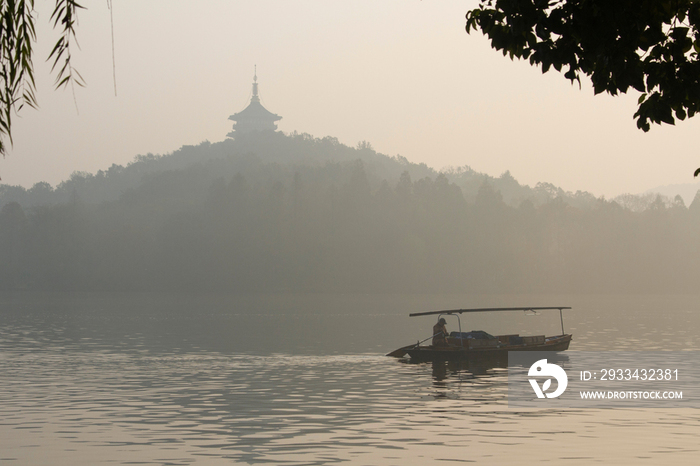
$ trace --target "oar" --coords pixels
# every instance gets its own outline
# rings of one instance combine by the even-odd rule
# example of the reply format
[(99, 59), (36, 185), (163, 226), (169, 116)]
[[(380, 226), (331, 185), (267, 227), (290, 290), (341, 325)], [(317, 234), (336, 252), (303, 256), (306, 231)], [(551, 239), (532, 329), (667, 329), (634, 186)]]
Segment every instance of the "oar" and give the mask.
[(400, 358), (407, 354), (407, 350), (414, 348), (418, 346), (422, 343), (438, 335), (440, 335), (444, 332), (439, 332), (415, 344), (410, 345), (400, 348), (389, 353), (385, 356)]

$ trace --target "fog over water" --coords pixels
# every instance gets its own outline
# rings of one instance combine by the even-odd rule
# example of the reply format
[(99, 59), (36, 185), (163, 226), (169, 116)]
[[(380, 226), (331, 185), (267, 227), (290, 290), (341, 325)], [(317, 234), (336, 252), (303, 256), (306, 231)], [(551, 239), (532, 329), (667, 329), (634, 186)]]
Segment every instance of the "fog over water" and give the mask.
[[(509, 409), (506, 367), (479, 359), (421, 364), (384, 356), (390, 351), (431, 338), (435, 317), (408, 318), (409, 313), (443, 309), (568, 306), (561, 324), (558, 313), (480, 313), (448, 318), (448, 329), (516, 336), (573, 335), (570, 351), (695, 351), (700, 345), (700, 192), (691, 175), (697, 166), (698, 118), (642, 134), (631, 119), (638, 96), (593, 97), (590, 87), (572, 88), (563, 77), (504, 59), (480, 37), (464, 33), (464, 14), (476, 2), (254, 2), (153, 0), (148, 2), (112, 2), (81, 12), (75, 63), (89, 84), (75, 92), (51, 92), (50, 71), (37, 64), (38, 108), (13, 121), (14, 147), (0, 163), (0, 464), (90, 466), (106, 463), (171, 465), (266, 464), (313, 465), (539, 464), (696, 465), (699, 457), (700, 421), (697, 409)], [(52, 38), (45, 4), (38, 4), (38, 52), (48, 55)]]
[[(700, 424), (693, 409), (512, 410), (507, 407), (507, 371), (484, 364), (407, 364), (384, 354), (430, 336), (434, 318), (408, 318), (410, 312), (474, 307), (571, 306), (563, 325), (574, 337), (570, 350), (682, 351), (698, 348), (697, 239), (700, 205), (662, 197), (625, 197), (609, 201), (584, 192), (570, 193), (549, 184), (526, 186), (509, 176), (490, 177), (470, 169), (437, 172), (427, 166), (379, 154), (367, 142), (351, 149), (334, 139), (274, 133), (241, 136), (227, 142), (186, 147), (169, 155), (139, 157), (130, 164), (94, 174), (78, 174), (58, 186), (40, 185), (30, 189), (5, 185), (0, 193), (0, 440), (1, 461), (17, 465), (174, 464), (362, 464), (491, 463), (563, 461), (576, 465), (603, 464), (696, 464)], [(463, 317), (463, 330), (484, 330), (495, 334), (556, 335), (561, 332), (556, 314), (528, 315)]]

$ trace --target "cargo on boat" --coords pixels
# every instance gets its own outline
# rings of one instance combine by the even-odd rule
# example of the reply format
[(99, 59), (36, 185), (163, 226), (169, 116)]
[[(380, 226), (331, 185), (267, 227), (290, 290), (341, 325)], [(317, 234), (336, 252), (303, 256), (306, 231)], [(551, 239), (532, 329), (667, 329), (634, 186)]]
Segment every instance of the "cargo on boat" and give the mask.
[[(436, 331), (434, 335), (418, 343), (400, 348), (386, 355), (399, 358), (408, 355), (413, 362), (486, 358), (506, 358), (509, 351), (551, 351), (558, 352), (568, 350), (573, 335), (564, 333), (563, 311), (571, 307), (528, 307), (461, 309), (423, 312), (410, 314), (409, 317), (433, 315), (438, 315), (438, 323), (435, 327)], [(479, 330), (467, 332), (462, 332), (460, 315), (464, 313), (485, 312), (520, 311), (533, 312), (541, 310), (559, 310), (561, 325), (561, 334), (552, 336), (539, 335), (525, 336), (514, 334), (494, 336), (484, 331)], [(440, 322), (444, 322), (443, 316), (454, 315), (458, 320), (459, 330), (446, 335), (440, 329)], [(432, 339), (432, 343), (428, 345), (420, 344)]]

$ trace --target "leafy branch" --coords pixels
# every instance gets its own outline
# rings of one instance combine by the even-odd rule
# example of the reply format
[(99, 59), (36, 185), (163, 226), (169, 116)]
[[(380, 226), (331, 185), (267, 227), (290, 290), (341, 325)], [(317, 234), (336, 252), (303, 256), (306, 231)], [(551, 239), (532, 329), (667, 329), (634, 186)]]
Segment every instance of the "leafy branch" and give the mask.
[[(33, 59), (33, 46), (36, 40), (34, 0), (0, 0), (0, 154), (4, 157), (6, 153), (6, 139), (12, 144), (12, 117), (26, 105), (33, 108), (37, 107)], [(61, 28), (61, 35), (48, 58), (53, 60), (52, 73), (59, 66), (55, 83), (57, 88), (76, 83), (82, 86), (84, 82), (81, 76), (72, 66), (70, 48), (71, 44), (75, 39), (75, 24), (78, 9), (84, 8), (74, 0), (56, 0), (56, 5), (51, 18), (54, 28)]]
[(84, 8), (74, 0), (57, 0), (56, 5), (51, 17), (55, 30), (61, 25), (62, 29), (62, 33), (49, 56), (48, 60), (54, 59), (52, 67), (52, 73), (63, 59), (63, 64), (57, 74), (55, 83), (57, 89), (69, 83), (75, 83), (84, 87), (84, 81), (81, 75), (72, 67), (70, 50), (71, 40), (76, 38), (74, 28), (77, 9)]
[(532, 65), (541, 67), (543, 73), (553, 68), (559, 71), (566, 69), (564, 76), (571, 81), (581, 82), (581, 75), (589, 76), (596, 94), (604, 92), (614, 95), (627, 92), (631, 87), (641, 93), (636, 114), (637, 127), (646, 132), (650, 130), (650, 123), (674, 124), (676, 119), (682, 120), (692, 117), (700, 111), (700, 0), (481, 0), (479, 6), (467, 13), (466, 32), (478, 29), (490, 38), (492, 47), (513, 58), (529, 59)]

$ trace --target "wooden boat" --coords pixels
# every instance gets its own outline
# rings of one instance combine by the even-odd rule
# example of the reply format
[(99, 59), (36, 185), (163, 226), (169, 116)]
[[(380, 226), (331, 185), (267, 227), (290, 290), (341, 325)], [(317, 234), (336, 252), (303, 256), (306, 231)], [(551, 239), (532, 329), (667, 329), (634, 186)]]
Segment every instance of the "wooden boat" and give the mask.
[[(409, 355), (411, 360), (418, 362), (428, 361), (497, 358), (507, 358), (508, 351), (549, 351), (558, 352), (567, 350), (572, 339), (572, 335), (564, 333), (563, 315), (562, 311), (571, 307), (529, 307), (525, 308), (488, 308), (433, 311), (409, 314), (410, 317), (432, 315), (438, 315), (438, 319), (443, 316), (452, 315), (458, 317), (459, 327), (459, 332), (451, 332), (450, 336), (446, 338), (447, 346), (420, 345), (424, 342), (433, 338), (432, 336), (413, 345), (407, 345), (386, 355), (399, 358)], [(533, 336), (507, 335), (494, 336), (482, 331), (462, 332), (460, 314), (478, 312), (525, 311), (558, 310), (560, 314), (562, 334), (553, 336), (537, 335)]]

